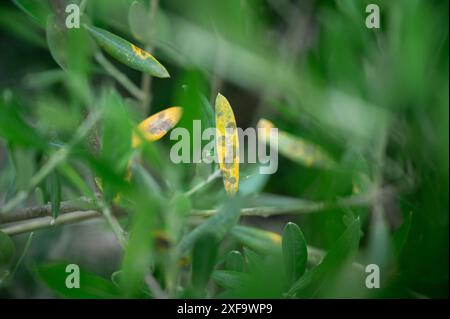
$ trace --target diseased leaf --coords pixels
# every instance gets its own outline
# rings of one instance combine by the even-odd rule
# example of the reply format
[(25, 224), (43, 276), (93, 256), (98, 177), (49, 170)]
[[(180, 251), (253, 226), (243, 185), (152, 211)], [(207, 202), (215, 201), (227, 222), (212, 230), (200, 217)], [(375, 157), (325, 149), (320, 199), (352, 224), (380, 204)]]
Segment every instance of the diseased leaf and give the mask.
[(216, 147), (218, 154), (219, 165), (222, 175), (225, 189), (228, 194), (234, 194), (238, 191), (239, 177), (239, 143), (237, 127), (233, 111), (229, 103), (225, 97), (219, 93), (216, 98), (215, 107), (216, 137)]
[(165, 78), (170, 77), (169, 73), (162, 64), (158, 61), (149, 53), (122, 38), (107, 31), (96, 27), (85, 24), (83, 26), (87, 29), (99, 45), (102, 48), (114, 58), (133, 69), (149, 74), (156, 77)]
[(133, 135), (132, 144), (134, 148), (138, 147), (141, 143), (143, 139), (147, 141), (152, 142), (160, 139), (171, 129), (177, 124), (180, 119), (182, 115), (182, 108), (177, 106), (171, 107), (152, 115), (140, 123), (137, 128), (137, 132), (134, 132)]
[[(291, 160), (306, 166), (309, 167), (315, 167), (325, 169), (329, 169), (335, 167), (336, 163), (328, 154), (317, 145), (298, 137), (292, 135), (278, 129), (278, 142), (277, 146), (280, 153)], [(263, 133), (258, 136), (263, 142), (268, 143), (270, 135), (270, 129), (274, 127), (273, 123), (265, 119), (260, 119), (256, 127), (264, 129)]]
[(229, 252), (226, 258), (225, 262), (225, 266), (226, 270), (241, 272), (244, 270), (244, 258), (241, 252), (234, 250)]
[(102, 299), (121, 298), (121, 293), (112, 282), (93, 273), (86, 271), (80, 267), (79, 276), (80, 274), (79, 288), (68, 288), (66, 285), (66, 281), (71, 272), (66, 272), (66, 267), (71, 263), (67, 262), (55, 262), (42, 265), (39, 265), (36, 269), (38, 276), (47, 286), (59, 296), (66, 298), (87, 299)]
[(282, 248), (284, 263), (289, 282), (292, 283), (299, 279), (305, 271), (307, 263), (307, 259), (308, 255), (306, 243), (303, 234), (300, 229), (296, 224), (292, 223), (288, 223), (285, 227), (283, 232), (282, 239)]
[(232, 228), (230, 234), (235, 238), (243, 245), (263, 254), (271, 254), (276, 253), (280, 251), (281, 237), (279, 234), (273, 232), (262, 230), (256, 228), (238, 225)]

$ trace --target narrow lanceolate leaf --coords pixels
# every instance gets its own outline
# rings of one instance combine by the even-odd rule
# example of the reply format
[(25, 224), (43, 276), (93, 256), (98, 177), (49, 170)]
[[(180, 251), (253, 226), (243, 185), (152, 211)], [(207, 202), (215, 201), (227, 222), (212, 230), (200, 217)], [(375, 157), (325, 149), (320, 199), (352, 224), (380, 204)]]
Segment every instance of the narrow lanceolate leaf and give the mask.
[(270, 254), (275, 253), (280, 251), (281, 237), (279, 234), (273, 232), (262, 230), (256, 228), (244, 226), (234, 226), (230, 233), (233, 237), (237, 239), (241, 244), (263, 254)]
[(182, 108), (175, 106), (164, 110), (152, 115), (143, 121), (138, 125), (137, 130), (133, 135), (133, 139), (132, 144), (134, 148), (138, 147), (141, 143), (143, 139), (144, 140), (151, 142), (161, 139), (165, 134), (177, 124), (181, 117), (182, 113)]
[(90, 33), (99, 45), (101, 47), (109, 54), (116, 59), (129, 67), (156, 77), (165, 78), (170, 77), (169, 73), (162, 64), (158, 61), (149, 53), (124, 39), (105, 30), (93, 26), (85, 25), (84, 26)]
[(0, 283), (5, 274), (5, 273), (11, 264), (12, 261), (14, 257), (15, 251), (15, 247), (13, 242), (11, 238), (7, 235), (0, 231)]
[[(298, 137), (292, 135), (278, 129), (278, 152), (295, 162), (299, 163), (308, 167), (315, 167), (325, 169), (333, 168), (336, 164), (334, 160), (323, 150), (317, 145)], [(262, 141), (267, 143), (269, 141), (270, 129), (274, 127), (273, 123), (265, 119), (260, 119), (257, 125), (258, 127), (264, 129), (264, 134), (260, 134), (259, 137)]]
[(225, 189), (228, 194), (234, 194), (238, 191), (239, 175), (239, 143), (236, 123), (233, 111), (227, 99), (223, 95), (218, 94), (216, 99), (215, 106), (216, 134), (216, 145), (220, 169), (223, 177), (224, 185)]
[(113, 283), (106, 279), (79, 267), (75, 268), (70, 268), (70, 263), (66, 262), (54, 262), (46, 264), (40, 265), (36, 267), (36, 271), (39, 278), (45, 284), (57, 295), (65, 298), (76, 299), (104, 299), (119, 298), (121, 297), (121, 293)]
[(206, 234), (200, 237), (196, 242), (193, 249), (192, 276), (192, 283), (195, 289), (200, 291), (205, 288), (208, 282), (215, 265), (217, 254), (217, 247), (216, 238), (210, 234)]
[(238, 196), (237, 196), (225, 202), (223, 206), (219, 210), (219, 212), (202, 223), (195, 228), (182, 239), (177, 248), (177, 252), (181, 257), (187, 252), (200, 237), (206, 234), (212, 234), (219, 242), (238, 221), (240, 216), (240, 208), (243, 200)]
[(283, 232), (282, 239), (282, 250), (285, 268), (289, 282), (292, 283), (299, 279), (305, 271), (307, 262), (307, 248), (305, 240), (303, 234), (300, 229), (296, 224), (292, 223), (288, 223), (285, 227)]
[(353, 259), (359, 247), (360, 235), (360, 223), (359, 219), (355, 219), (352, 224), (349, 225), (346, 230), (338, 239), (323, 259), (320, 264), (311, 269), (302, 276), (292, 285), (287, 294), (289, 296), (294, 296), (296, 295), (303, 298), (309, 298), (317, 294), (327, 279), (330, 280), (330, 277), (336, 273), (344, 263), (349, 262)]

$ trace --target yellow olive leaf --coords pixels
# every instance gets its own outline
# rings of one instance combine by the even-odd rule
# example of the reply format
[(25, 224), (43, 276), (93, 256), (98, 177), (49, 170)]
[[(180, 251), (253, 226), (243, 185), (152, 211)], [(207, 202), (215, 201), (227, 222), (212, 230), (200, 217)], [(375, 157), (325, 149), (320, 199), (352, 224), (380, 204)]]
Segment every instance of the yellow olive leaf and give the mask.
[(161, 139), (166, 133), (176, 125), (181, 117), (182, 113), (182, 107), (175, 106), (164, 110), (152, 115), (140, 123), (137, 127), (137, 132), (133, 132), (132, 143), (133, 148), (138, 147), (142, 142), (144, 140), (151, 142)]
[(225, 97), (219, 93), (216, 98), (215, 105), (216, 135), (216, 145), (220, 169), (222, 174), (225, 189), (228, 194), (234, 194), (238, 191), (239, 173), (239, 143), (236, 123), (233, 111), (229, 103)]
[[(278, 130), (278, 142), (277, 146), (279, 153), (292, 160), (308, 167), (314, 167), (326, 169), (330, 169), (336, 165), (335, 161), (323, 150), (317, 145), (301, 138), (292, 135), (284, 131)], [(274, 127), (273, 123), (265, 119), (260, 119), (257, 124), (258, 128), (264, 129), (263, 134), (259, 134), (259, 138), (266, 143), (269, 141), (270, 129)]]

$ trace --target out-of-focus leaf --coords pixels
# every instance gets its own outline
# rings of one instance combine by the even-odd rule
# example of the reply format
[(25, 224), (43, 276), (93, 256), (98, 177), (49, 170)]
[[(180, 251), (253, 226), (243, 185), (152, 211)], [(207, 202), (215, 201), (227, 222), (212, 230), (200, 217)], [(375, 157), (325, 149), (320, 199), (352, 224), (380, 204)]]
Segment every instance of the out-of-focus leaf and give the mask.
[(195, 289), (200, 292), (205, 288), (208, 282), (215, 265), (217, 254), (217, 244), (215, 236), (210, 234), (206, 234), (198, 238), (193, 248), (192, 257), (192, 283)]
[(226, 270), (233, 271), (242, 272), (244, 269), (244, 259), (243, 255), (239, 251), (233, 250), (228, 253), (225, 262), (225, 266)]
[(303, 234), (300, 229), (296, 224), (292, 223), (288, 223), (285, 227), (283, 231), (282, 238), (282, 250), (284, 262), (285, 267), (289, 282), (293, 283), (301, 277), (305, 271), (307, 263), (308, 252), (307, 251), (307, 246)]
[(16, 10), (10, 10), (4, 7), (3, 6), (0, 15), (0, 26), (13, 34), (19, 38), (42, 48), (46, 48), (46, 43), (44, 38), (41, 33), (38, 32), (38, 28), (24, 15)]
[(169, 211), (167, 219), (169, 235), (176, 243), (181, 236), (185, 225), (186, 217), (188, 216), (191, 209), (191, 203), (190, 198), (183, 193), (178, 193), (174, 195), (174, 196), (169, 205)]
[(79, 190), (81, 194), (87, 197), (92, 197), (93, 193), (89, 186), (87, 185), (85, 181), (76, 169), (68, 163), (62, 163), (58, 168), (58, 170), (61, 174), (63, 176), (74, 186)]
[[(104, 96), (102, 100), (102, 104), (104, 109), (104, 119), (102, 143), (101, 155), (101, 159), (119, 175), (125, 177), (129, 161), (132, 155), (131, 145), (132, 127), (126, 106), (118, 93), (110, 89)], [(105, 176), (101, 176), (105, 194), (108, 198), (118, 191), (117, 187), (109, 183)]]
[(215, 270), (212, 274), (212, 279), (220, 286), (227, 289), (232, 289), (239, 288), (248, 284), (249, 278), (248, 274), (241, 272), (229, 270)]
[(396, 230), (393, 236), (394, 245), (396, 250), (398, 254), (400, 254), (408, 238), (411, 227), (412, 219), (412, 212), (409, 212), (405, 217), (403, 224)]
[(248, 273), (252, 273), (255, 274), (259, 273), (262, 269), (263, 259), (264, 258), (254, 251), (246, 247), (243, 248), (244, 254), (244, 258), (246, 265), (246, 269)]
[(7, 235), (0, 231), (0, 282), (1, 284), (1, 279), (4, 277), (5, 273), (10, 266), (14, 257), (15, 253), (15, 247), (14, 243), (11, 238)]
[[(316, 167), (326, 169), (333, 168), (336, 164), (332, 158), (322, 149), (318, 146), (301, 138), (292, 135), (278, 129), (278, 150), (281, 154), (294, 161), (308, 167)], [(270, 129), (274, 127), (273, 123), (265, 119), (260, 119), (257, 125), (260, 128), (264, 129), (264, 134), (258, 136), (259, 138), (266, 143), (269, 141), (270, 133)]]
[(141, 138), (147, 141), (152, 142), (161, 139), (171, 129), (177, 124), (181, 117), (183, 109), (181, 107), (175, 106), (176, 107), (171, 107), (152, 115), (140, 123), (137, 128), (137, 132), (134, 132), (133, 135), (132, 144), (134, 148), (138, 147), (142, 142)]
[(56, 219), (58, 217), (60, 209), (61, 197), (61, 185), (59, 175), (54, 170), (47, 178), (47, 187), (50, 194), (51, 206), (51, 210), (53, 219)]
[(46, 145), (45, 139), (41, 135), (39, 132), (26, 123), (18, 112), (16, 107), (12, 105), (6, 105), (0, 99), (0, 136), (5, 138), (6, 140), (20, 145), (27, 146), (31, 146), (37, 148), (44, 149)]
[(84, 24), (85, 27), (100, 46), (113, 57), (129, 67), (156, 77), (164, 78), (171, 77), (163, 65), (159, 62), (149, 53), (129, 42), (105, 30)]
[(18, 189), (23, 190), (27, 188), (30, 180), (36, 170), (36, 166), (34, 156), (34, 152), (32, 151), (17, 147), (16, 148), (12, 144), (9, 148), (13, 162), (15, 175), (15, 181)]
[(80, 274), (79, 288), (68, 288), (66, 285), (66, 280), (70, 273), (71, 272), (66, 272), (66, 267), (71, 263), (65, 262), (54, 262), (37, 266), (36, 270), (39, 278), (53, 291), (59, 296), (66, 298), (89, 299), (103, 299), (120, 298), (121, 296), (120, 291), (116, 288), (112, 282), (106, 279), (80, 268), (79, 276)]
[(150, 11), (141, 1), (133, 1), (129, 9), (128, 14), (128, 23), (130, 27), (131, 32), (135, 38), (143, 43), (152, 43), (154, 31), (152, 27)]
[(151, 271), (151, 267), (154, 261), (154, 240), (152, 235), (155, 224), (155, 218), (157, 201), (148, 199), (152, 197), (149, 193), (146, 198), (140, 195), (141, 199), (132, 220), (129, 237), (122, 263), (122, 273), (120, 277), (121, 288), (127, 297), (138, 296), (143, 286), (145, 276), (147, 272)]
[(238, 191), (239, 177), (239, 143), (237, 127), (233, 111), (227, 99), (219, 93), (216, 98), (215, 106), (216, 138), (216, 147), (218, 155), (219, 165), (223, 178), (225, 190), (229, 194), (234, 194)]
[(217, 214), (209, 218), (195, 228), (183, 238), (177, 248), (178, 254), (183, 255), (192, 247), (196, 240), (205, 234), (211, 234), (216, 237), (219, 242), (222, 239), (234, 225), (238, 222), (240, 215), (241, 198), (236, 196), (223, 204), (219, 209)]
[(262, 230), (256, 228), (244, 226), (239, 225), (232, 228), (230, 234), (235, 238), (243, 245), (263, 254), (271, 254), (280, 252), (281, 244), (281, 236), (278, 234), (273, 232)]
[(288, 291), (288, 295), (292, 296), (296, 295), (300, 297), (312, 297), (318, 292), (323, 284), (330, 276), (339, 271), (341, 266), (346, 262), (349, 262), (354, 256), (359, 246), (360, 234), (360, 223), (359, 219), (355, 219), (352, 223), (339, 238), (323, 259), (320, 264), (305, 273), (300, 279), (296, 281)]
[[(93, 50), (90, 38), (86, 30), (82, 28), (68, 28), (54, 16), (50, 16), (47, 20), (46, 31), (46, 36), (48, 47), (52, 56), (56, 62), (63, 70), (67, 71), (69, 70), (75, 74), (81, 74), (86, 73), (89, 69), (89, 58)], [(87, 20), (83, 15), (82, 20)], [(74, 83), (76, 85), (80, 84)]]
[(24, 82), (25, 85), (30, 88), (39, 89), (47, 88), (50, 86), (63, 81), (63, 80), (66, 75), (63, 70), (59, 69), (51, 69), (46, 71), (31, 73), (25, 77)]
[(47, 18), (50, 13), (51, 15), (51, 9), (48, 1), (23, 0), (11, 0), (18, 8), (24, 12), (30, 17), (38, 24), (42, 27), (45, 27)]

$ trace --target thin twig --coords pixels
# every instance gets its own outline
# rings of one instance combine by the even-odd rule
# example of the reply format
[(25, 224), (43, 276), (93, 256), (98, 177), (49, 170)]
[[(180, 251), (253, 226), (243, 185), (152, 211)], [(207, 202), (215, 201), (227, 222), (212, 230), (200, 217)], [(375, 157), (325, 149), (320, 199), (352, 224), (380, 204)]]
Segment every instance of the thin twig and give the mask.
[(100, 51), (95, 54), (95, 58), (100, 65), (113, 77), (126, 89), (136, 98), (139, 100), (143, 100), (145, 98), (145, 94), (124, 74), (119, 70), (110, 62), (106, 58)]
[(215, 172), (209, 175), (206, 179), (195, 186), (185, 193), (186, 196), (190, 196), (194, 193), (201, 189), (220, 176), (220, 170), (216, 170)]
[(168, 296), (160, 286), (156, 279), (153, 276), (149, 271), (145, 276), (144, 280), (149, 289), (152, 293), (154, 298), (161, 299), (168, 299)]
[[(392, 192), (391, 187), (381, 192), (370, 192), (359, 195), (355, 195), (332, 202), (309, 202), (303, 201), (297, 205), (284, 206), (280, 207), (251, 207), (242, 209), (242, 215), (247, 216), (260, 216), (265, 217), (289, 213), (305, 214), (308, 213), (316, 213), (323, 210), (335, 207), (356, 207), (374, 203), (372, 201), (386, 192)], [(73, 223), (102, 216), (100, 208), (85, 211), (81, 210), (69, 212), (61, 212), (57, 219), (52, 224), (51, 211), (51, 207), (47, 206), (40, 209), (35, 208), (27, 211), (38, 212), (40, 216), (45, 213), (48, 216), (29, 220), (10, 226), (6, 226), (0, 229), (0, 230), (9, 235), (14, 235), (63, 224)], [(217, 213), (218, 209), (208, 209), (204, 210), (198, 209), (194, 209), (189, 213), (193, 217), (208, 217)], [(111, 212), (112, 216), (120, 216), (124, 214), (124, 210), (113, 206)], [(19, 212), (19, 215), (23, 216), (27, 215)], [(8, 216), (10, 216), (14, 213), (9, 213)]]
[(87, 135), (96, 124), (100, 117), (101, 112), (96, 112), (91, 115), (81, 125), (75, 133), (71, 141), (51, 155), (48, 161), (32, 176), (26, 189), (19, 192), (8, 202), (0, 209), (0, 215), (4, 212), (10, 211), (19, 205), (24, 200), (27, 198), (29, 193), (33, 190), (54, 170), (67, 159), (67, 157), (74, 146), (87, 136)]

